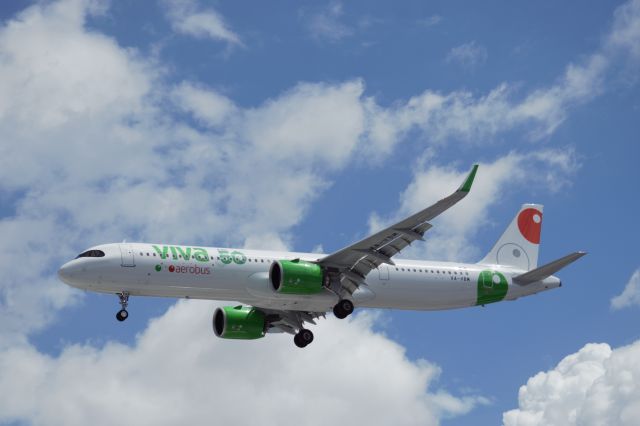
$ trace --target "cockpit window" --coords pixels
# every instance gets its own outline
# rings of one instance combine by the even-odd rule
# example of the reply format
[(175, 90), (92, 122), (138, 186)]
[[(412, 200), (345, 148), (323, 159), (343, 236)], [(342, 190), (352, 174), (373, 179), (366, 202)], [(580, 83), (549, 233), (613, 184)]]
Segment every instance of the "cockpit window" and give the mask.
[(103, 251), (99, 250), (88, 250), (78, 255), (76, 258), (87, 257), (104, 257), (105, 255), (105, 253)]

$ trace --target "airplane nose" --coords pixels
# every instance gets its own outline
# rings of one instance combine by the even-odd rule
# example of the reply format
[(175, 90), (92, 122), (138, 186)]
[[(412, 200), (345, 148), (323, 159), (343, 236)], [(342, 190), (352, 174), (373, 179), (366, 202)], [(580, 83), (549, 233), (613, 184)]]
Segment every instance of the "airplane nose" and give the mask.
[(71, 268), (68, 262), (59, 268), (58, 272), (58, 276), (60, 280), (69, 285), (73, 284), (72, 283), (72, 279), (73, 275), (71, 272)]

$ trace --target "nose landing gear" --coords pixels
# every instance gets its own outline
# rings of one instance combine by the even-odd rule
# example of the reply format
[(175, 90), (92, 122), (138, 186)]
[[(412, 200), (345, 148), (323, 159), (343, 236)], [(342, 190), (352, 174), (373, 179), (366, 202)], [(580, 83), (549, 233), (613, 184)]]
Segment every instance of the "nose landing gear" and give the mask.
[(126, 309), (128, 305), (129, 293), (124, 291), (120, 293), (115, 294), (119, 297), (119, 302), (122, 308), (121, 310), (117, 312), (116, 317), (117, 320), (121, 322), (127, 319), (128, 317), (128, 312)]

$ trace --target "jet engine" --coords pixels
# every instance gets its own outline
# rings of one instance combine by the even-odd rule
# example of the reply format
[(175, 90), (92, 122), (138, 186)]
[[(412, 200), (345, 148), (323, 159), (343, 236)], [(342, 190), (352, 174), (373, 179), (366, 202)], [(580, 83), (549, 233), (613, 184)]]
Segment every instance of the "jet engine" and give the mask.
[(222, 338), (235, 339), (256, 339), (264, 337), (266, 330), (266, 323), (265, 314), (256, 308), (239, 306), (234, 307), (226, 306), (221, 308), (217, 308), (213, 315), (213, 328), (215, 335)]
[(274, 290), (279, 293), (288, 294), (299, 294), (303, 295), (312, 294), (317, 294), (323, 290), (323, 271), (321, 267), (315, 263), (298, 260), (278, 260), (273, 262), (270, 268), (269, 275), (269, 279)]

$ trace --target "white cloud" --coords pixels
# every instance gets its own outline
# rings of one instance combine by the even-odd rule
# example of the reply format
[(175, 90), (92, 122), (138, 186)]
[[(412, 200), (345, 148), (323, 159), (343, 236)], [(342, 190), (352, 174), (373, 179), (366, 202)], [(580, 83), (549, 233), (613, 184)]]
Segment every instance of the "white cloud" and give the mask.
[[(78, 39), (78, 28), (83, 26), (87, 11), (83, 3), (78, 1), (55, 2), (45, 7), (30, 7), (0, 29), (0, 50), (4, 56), (0, 74), (0, 117), (3, 121), (12, 120), (24, 127), (34, 130), (52, 131), (58, 126), (70, 123), (70, 119), (78, 116), (107, 115), (109, 119), (120, 114), (138, 114), (141, 110), (140, 98), (149, 90), (149, 82), (145, 74), (152, 72), (133, 53), (116, 45), (113, 40), (94, 32), (84, 33), (82, 39)], [(92, 84), (96, 81), (104, 81), (105, 84)], [(44, 46), (56, 47), (45, 51)], [(123, 112), (118, 107), (127, 108)]]
[(294, 346), (289, 335), (271, 335), (259, 341), (237, 341), (217, 339), (209, 327), (214, 304), (201, 301), (182, 301), (171, 307), (167, 313), (153, 320), (132, 347), (109, 341), (99, 348), (90, 344), (67, 346), (58, 357), (44, 355), (28, 345), (15, 346), (0, 353), (0, 390), (6, 390), (0, 400), (0, 422), (22, 421), (32, 424), (63, 425), (103, 425), (124, 424), (149, 425), (203, 424), (215, 419), (216, 423), (237, 423), (240, 415), (242, 424), (319, 425), (341, 423), (348, 419), (351, 423), (375, 425), (437, 425), (442, 418), (465, 414), (478, 404), (487, 402), (483, 397), (457, 397), (435, 386), (441, 369), (422, 358), (413, 362), (406, 357), (404, 348), (371, 328), (377, 316), (364, 312), (350, 320), (324, 319), (312, 345), (302, 350)]
[(635, 60), (640, 59), (640, 0), (631, 0), (616, 9), (614, 16), (614, 21), (612, 30), (609, 34), (607, 40), (607, 47), (611, 49), (621, 49), (631, 56)]
[(554, 368), (546, 372), (541, 372), (532, 377), (519, 390), (519, 408), (503, 413), (503, 422), (504, 426), (528, 426), (615, 425), (635, 425), (640, 417), (640, 340), (630, 345), (611, 350), (608, 344), (587, 344), (580, 351), (566, 357)]
[(179, 33), (189, 35), (198, 38), (207, 38), (224, 41), (232, 45), (242, 46), (242, 42), (239, 36), (229, 28), (220, 14), (211, 8), (201, 10), (196, 0), (162, 0), (166, 7), (166, 14), (174, 30)]
[(233, 102), (226, 97), (216, 92), (205, 87), (200, 87), (189, 82), (183, 82), (173, 90), (174, 102), (187, 112), (191, 113), (194, 117), (209, 126), (216, 127), (223, 125), (225, 120), (230, 118), (230, 115), (237, 111)]
[[(391, 108), (382, 108), (372, 99), (367, 101), (370, 143), (367, 147), (371, 157), (383, 157), (392, 151), (396, 143), (412, 130), (421, 129), (423, 139), (437, 143), (449, 142), (454, 139), (480, 144), (490, 142), (497, 134), (518, 128), (525, 131), (533, 141), (549, 137), (565, 120), (570, 109), (591, 100), (605, 91), (607, 78), (619, 64), (617, 58), (622, 53), (635, 69), (640, 53), (640, 1), (633, 0), (616, 9), (612, 28), (604, 38), (600, 47), (593, 53), (577, 63), (570, 63), (554, 84), (521, 95), (514, 84), (502, 83), (485, 95), (479, 95), (466, 91), (455, 91), (445, 94), (429, 90), (413, 97), (406, 102), (399, 102)], [(458, 47), (455, 54), (451, 51), (451, 60), (465, 60), (471, 63), (481, 62), (486, 54), (483, 47), (472, 42)]]
[(614, 309), (620, 309), (631, 306), (636, 305), (640, 306), (640, 267), (632, 275), (621, 294), (611, 299), (611, 307)]
[(477, 44), (475, 40), (470, 42), (462, 44), (451, 49), (446, 56), (446, 61), (450, 63), (456, 63), (466, 68), (472, 69), (484, 64), (487, 60), (488, 54), (486, 47)]
[(312, 37), (318, 40), (333, 42), (337, 42), (346, 37), (350, 36), (354, 33), (353, 29), (349, 27), (340, 20), (344, 13), (342, 3), (338, 2), (332, 2), (324, 9), (308, 16), (304, 13), (303, 17), (308, 19), (307, 25)]

